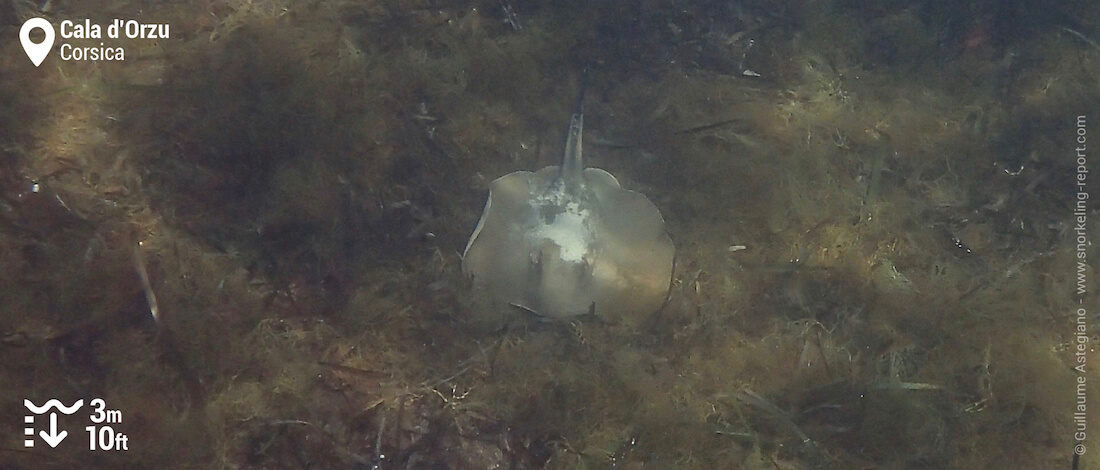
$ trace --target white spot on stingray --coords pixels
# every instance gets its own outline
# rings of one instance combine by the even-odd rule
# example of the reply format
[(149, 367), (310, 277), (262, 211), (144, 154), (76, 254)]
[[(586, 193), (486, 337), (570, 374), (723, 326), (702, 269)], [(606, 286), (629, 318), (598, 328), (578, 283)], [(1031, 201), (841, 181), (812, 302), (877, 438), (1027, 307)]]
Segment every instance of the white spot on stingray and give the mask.
[(591, 232), (588, 226), (589, 211), (575, 202), (565, 203), (564, 211), (555, 216), (552, 223), (541, 226), (529, 235), (533, 241), (548, 240), (560, 247), (559, 257), (563, 261), (575, 263), (581, 263), (588, 252), (591, 241)]

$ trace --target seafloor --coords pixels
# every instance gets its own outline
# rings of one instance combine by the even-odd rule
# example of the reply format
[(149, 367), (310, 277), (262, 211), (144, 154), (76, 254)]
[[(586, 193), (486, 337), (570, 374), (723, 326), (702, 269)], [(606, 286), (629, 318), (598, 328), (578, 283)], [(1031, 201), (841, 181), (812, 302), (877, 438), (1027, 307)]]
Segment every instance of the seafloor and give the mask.
[[(620, 0), (558, 2), (414, 0), (3, 1), (0, 5), (0, 469), (76, 468), (289, 469), (1100, 469), (1100, 359), (1093, 356), (1100, 305), (1090, 296), (1096, 252), (1089, 240), (1100, 237), (1095, 198), (1076, 214), (1079, 174), (1089, 195), (1100, 192), (1100, 3), (1092, 1)], [(655, 202), (678, 251), (669, 301), (659, 313), (625, 325), (592, 318), (547, 322), (522, 312), (490, 316), (460, 271), (460, 254), (481, 212), (489, 181), (509, 172), (557, 163), (582, 67), (589, 66), (585, 151), (589, 161)], [(170, 25), (169, 39), (58, 38), (52, 54), (35, 68), (15, 38), (31, 16), (109, 25), (115, 18)], [(70, 435), (56, 447), (24, 444), (25, 398), (39, 405), (51, 398), (87, 405), (58, 423)], [(96, 397), (123, 419), (100, 424), (128, 437), (127, 451), (89, 450), (88, 419)], [(64, 61), (59, 46), (94, 47), (124, 47), (124, 61)], [(32, 430), (47, 430), (44, 414)]]

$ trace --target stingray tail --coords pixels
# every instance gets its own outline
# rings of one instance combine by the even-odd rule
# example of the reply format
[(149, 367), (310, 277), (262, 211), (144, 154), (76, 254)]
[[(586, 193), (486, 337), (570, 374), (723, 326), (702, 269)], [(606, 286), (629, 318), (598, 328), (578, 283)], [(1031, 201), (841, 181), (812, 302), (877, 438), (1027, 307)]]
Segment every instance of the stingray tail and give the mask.
[(568, 131), (564, 156), (561, 168), (560, 179), (567, 185), (574, 185), (581, 180), (584, 167), (582, 148), (582, 140), (585, 90), (587, 86), (588, 66), (582, 68), (582, 73), (578, 96), (575, 104)]
[(576, 115), (584, 115), (584, 101), (588, 80), (588, 65), (582, 66), (578, 95), (575, 104), (573, 114)]

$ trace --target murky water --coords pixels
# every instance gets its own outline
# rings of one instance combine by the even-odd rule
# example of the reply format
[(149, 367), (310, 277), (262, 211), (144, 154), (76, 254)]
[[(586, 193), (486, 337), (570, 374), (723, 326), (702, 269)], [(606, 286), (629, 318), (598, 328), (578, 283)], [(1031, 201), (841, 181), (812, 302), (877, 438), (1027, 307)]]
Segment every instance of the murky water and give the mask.
[[(942, 5), (932, 2), (601, 2), (577, 5), (351, 0), (339, 2), (6, 2), (0, 13), (0, 256), (0, 468), (746, 468), (1098, 468), (1089, 447), (1096, 300), (1089, 296), (1098, 213), (1091, 203), (1091, 119), (1099, 114), (1100, 8), (1089, 2)], [(482, 210), (489, 182), (502, 175), (558, 163), (581, 67), (590, 66), (585, 131), (587, 164), (605, 169), (658, 206), (677, 250), (672, 289), (660, 313), (640, 325), (586, 317), (555, 321), (485, 302), (462, 275), (460, 253)], [(59, 33), (37, 68), (14, 37), (31, 17), (46, 18)], [(114, 19), (169, 25), (168, 38), (109, 37)], [(65, 60), (65, 48), (123, 48), (124, 60)], [(64, 22), (102, 25), (102, 37), (65, 37)], [(78, 410), (38, 409), (52, 399)]]

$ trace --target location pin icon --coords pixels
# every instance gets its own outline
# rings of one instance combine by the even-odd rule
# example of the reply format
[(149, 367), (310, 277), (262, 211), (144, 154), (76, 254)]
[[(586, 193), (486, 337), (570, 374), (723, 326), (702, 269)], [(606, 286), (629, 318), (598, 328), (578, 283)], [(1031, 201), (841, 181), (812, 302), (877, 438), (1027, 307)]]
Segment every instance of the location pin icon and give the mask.
[[(20, 30), (20, 38), (22, 46), (28, 56), (36, 67), (42, 63), (52, 49), (55, 37), (55, 32), (50, 22), (43, 18), (31, 18), (24, 23)], [(34, 28), (39, 28), (43, 30), (45, 34), (44, 40), (40, 43), (35, 43), (30, 40), (30, 33)]]

